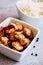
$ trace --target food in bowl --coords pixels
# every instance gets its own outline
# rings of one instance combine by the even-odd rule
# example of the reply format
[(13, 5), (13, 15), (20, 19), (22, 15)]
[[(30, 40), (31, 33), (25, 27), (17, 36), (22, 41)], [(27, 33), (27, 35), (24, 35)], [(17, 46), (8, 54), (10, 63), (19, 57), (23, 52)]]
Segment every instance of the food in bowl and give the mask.
[[(10, 37), (9, 37), (9, 35), (6, 35), (6, 37), (4, 37), (4, 40), (5, 40), (5, 38), (7, 39), (6, 44), (5, 45), (1, 42), (1, 40), (0, 40), (0, 53), (4, 54), (6, 56), (14, 60), (19, 61), (23, 60), (23, 58), (25, 57), (25, 55), (27, 55), (30, 52), (32, 45), (34, 45), (34, 43), (36, 40), (40, 32), (40, 30), (37, 27), (35, 27), (21, 20), (15, 18), (10, 17), (5, 20), (0, 24), (0, 33), (3, 33), (3, 35), (0, 34), (1, 36), (0, 36), (0, 39), (2, 37), (3, 39), (4, 33), (5, 31), (3, 31), (3, 28), (7, 27), (7, 26), (9, 26), (9, 28), (6, 28), (7, 29), (7, 33), (6, 34), (10, 34)], [(22, 37), (19, 37), (19, 39), (23, 37), (24, 38), (25, 37), (25, 34), (23, 34), (23, 30), (22, 29), (26, 27), (27, 28), (32, 31), (31, 31), (33, 34), (30, 36), (30, 39), (27, 39), (28, 36), (26, 35), (25, 41), (24, 40), (23, 41), (21, 40), (18, 41), (19, 40), (12, 36), (12, 34), (9, 33), (13, 33), (14, 31), (11, 30), (16, 30), (16, 35), (18, 35), (18, 34), (22, 34)], [(17, 26), (15, 24), (16, 22), (18, 22), (21, 24), (20, 26), (22, 25), (21, 29), (19, 28), (19, 30), (17, 34)], [(24, 42), (27, 42), (27, 43), (29, 42), (28, 40), (30, 40), (31, 39), (31, 41), (30, 44), (26, 44), (25, 46), (24, 45), (25, 43)], [(13, 27), (11, 26), (11, 29), (9, 25), (13, 24), (12, 25), (14, 25)], [(22, 52), (19, 52), (21, 49), (23, 49)], [(21, 42), (22, 41), (22, 43), (21, 44), (19, 44), (19, 41)], [(13, 43), (12, 44), (9, 44), (10, 43), (13, 41)], [(8, 42), (9, 46), (7, 45), (7, 42)], [(9, 28), (10, 28), (10, 32), (9, 32)], [(32, 39), (32, 36), (33, 36), (33, 39)], [(8, 40), (10, 38), (11, 40)], [(16, 27), (14, 28), (14, 26)], [(30, 32), (28, 32), (29, 34)], [(15, 42), (17, 43), (15, 44)], [(25, 49), (23, 49), (25, 47)], [(2, 30), (2, 32), (1, 31)], [(16, 36), (18, 38), (18, 37)], [(15, 39), (15, 41), (14, 40)], [(13, 40), (11, 41), (11, 40)], [(18, 46), (18, 45), (20, 45)], [(10, 48), (9, 47), (10, 46)], [(16, 47), (14, 48), (14, 47)], [(17, 49), (19, 49), (17, 50)], [(18, 50), (20, 50), (18, 51)], [(13, 29), (12, 28), (13, 28)], [(15, 28), (16, 28), (16, 29)], [(21, 30), (22, 30), (22, 31)], [(26, 33), (27, 34), (27, 33)], [(6, 38), (7, 37), (7, 38)], [(16, 40), (17, 40), (17, 41)], [(28, 41), (28, 42), (27, 41)], [(23, 43), (24, 43), (24, 44)], [(14, 45), (14, 46), (13, 45)], [(16, 48), (16, 49), (15, 49)]]
[(4, 45), (12, 49), (20, 52), (27, 48), (30, 44), (30, 43), (33, 39), (33, 33), (29, 28), (25, 27), (19, 22), (15, 22), (17, 21), (14, 22), (16, 23), (12, 22), (8, 25), (4, 27), (0, 27), (0, 40), (2, 43)]
[[(41, 16), (39, 17), (43, 16), (43, 9), (42, 11), (43, 7), (38, 7), (38, 5), (36, 11), (34, 6), (33, 10), (30, 6), (25, 6), (27, 7), (22, 7), (20, 8), (23, 13), (29, 16), (33, 17), (37, 17)], [(38, 10), (39, 8), (39, 12)]]
[[(39, 17), (43, 17), (43, 2), (34, 2), (30, 1), (32, 2), (27, 1), (27, 3), (25, 4), (22, 2), (21, 1), (18, 5), (19, 7), (18, 8), (25, 14), (30, 17), (37, 17), (35, 18)], [(21, 3), (21, 4), (20, 5), (20, 3)]]
[[(27, 0), (25, 1), (25, 0), (19, 1), (16, 3), (17, 11), (18, 11), (18, 14), (20, 19), (32, 25), (35, 26), (39, 28), (43, 26), (43, 2), (38, 2), (38, 3), (36, 2), (33, 4), (34, 3), (28, 2), (32, 0)], [(29, 10), (29, 12), (33, 12), (32, 15), (29, 13), (29, 15), (27, 14), (27, 10)], [(29, 7), (29, 5), (31, 6)], [(31, 9), (31, 11), (29, 9)], [(24, 10), (26, 11), (24, 12)], [(33, 14), (35, 14), (35, 16)], [(23, 12), (22, 9), (23, 9)], [(35, 10), (33, 11), (33, 10)], [(24, 3), (25, 2), (25, 3)], [(26, 10), (25, 9), (26, 9)], [(39, 11), (40, 11), (40, 12)]]

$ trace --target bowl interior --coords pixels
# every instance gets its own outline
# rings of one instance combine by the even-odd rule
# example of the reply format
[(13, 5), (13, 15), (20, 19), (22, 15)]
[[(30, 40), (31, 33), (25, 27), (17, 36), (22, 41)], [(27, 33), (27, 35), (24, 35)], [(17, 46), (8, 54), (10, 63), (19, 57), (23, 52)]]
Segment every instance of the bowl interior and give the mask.
[[(0, 28), (1, 26), (4, 27), (8, 25), (9, 25), (10, 22), (15, 22), (13, 23), (18, 22), (19, 22), (25, 27), (30, 28), (28, 29), (32, 30), (34, 38), (33, 41), (37, 35), (38, 37), (39, 31), (40, 30), (31, 25), (20, 20), (19, 20), (11, 17), (7, 19), (0, 24)], [(27, 49), (29, 47), (28, 45)], [(24, 52), (26, 50), (25, 48)], [(20, 51), (19, 53), (21, 53)], [(30, 42), (30, 44), (31, 44), (31, 43)], [(18, 52), (18, 51), (17, 50), (17, 52)]]

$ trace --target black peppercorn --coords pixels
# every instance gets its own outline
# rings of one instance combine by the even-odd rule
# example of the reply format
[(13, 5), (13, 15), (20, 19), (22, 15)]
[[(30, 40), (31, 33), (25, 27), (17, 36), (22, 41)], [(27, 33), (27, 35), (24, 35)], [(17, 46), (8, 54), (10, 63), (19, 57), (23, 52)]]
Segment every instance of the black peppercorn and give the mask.
[(39, 55), (37, 54), (36, 52), (35, 56)]
[(35, 46), (32, 47), (35, 48)]
[(33, 55), (33, 53), (30, 54)]
[(36, 41), (37, 43), (39, 40), (39, 38), (37, 38)]

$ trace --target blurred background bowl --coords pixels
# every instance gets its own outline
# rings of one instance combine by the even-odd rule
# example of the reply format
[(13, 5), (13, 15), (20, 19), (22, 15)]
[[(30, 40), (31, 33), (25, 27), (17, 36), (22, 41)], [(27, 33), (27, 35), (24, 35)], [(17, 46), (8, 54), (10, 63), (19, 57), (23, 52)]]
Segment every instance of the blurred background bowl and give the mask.
[[(27, 6), (25, 5), (28, 4), (29, 1), (27, 0), (26, 1), (24, 0), (21, 1), (19, 1), (16, 3), (17, 11), (18, 9), (18, 14), (20, 19), (25, 21), (35, 26), (40, 28), (43, 24), (43, 16), (41, 17), (31, 17), (25, 14), (20, 8), (21, 7)], [(25, 2), (25, 3), (24, 4), (24, 2)]]

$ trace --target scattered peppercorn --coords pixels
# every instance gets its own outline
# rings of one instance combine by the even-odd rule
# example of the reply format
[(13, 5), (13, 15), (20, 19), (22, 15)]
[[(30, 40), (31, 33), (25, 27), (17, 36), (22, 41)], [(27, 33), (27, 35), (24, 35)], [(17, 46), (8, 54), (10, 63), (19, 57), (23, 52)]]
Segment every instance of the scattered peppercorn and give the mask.
[(35, 48), (35, 46), (32, 47)]
[(39, 38), (37, 38), (36, 41), (37, 43), (39, 40)]
[(37, 54), (36, 52), (35, 56), (39, 55)]
[(30, 54), (33, 55), (33, 53)]

